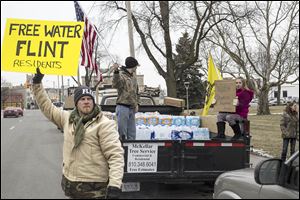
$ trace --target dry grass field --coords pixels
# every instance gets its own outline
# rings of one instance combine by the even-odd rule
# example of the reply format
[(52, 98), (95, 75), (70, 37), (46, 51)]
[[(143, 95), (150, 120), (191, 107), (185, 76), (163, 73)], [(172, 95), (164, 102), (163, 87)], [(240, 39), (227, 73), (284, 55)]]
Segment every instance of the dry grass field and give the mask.
[[(280, 122), (281, 114), (285, 106), (270, 106), (270, 110), (272, 114), (270, 115), (259, 115), (261, 116), (256, 115), (256, 107), (250, 109), (250, 113), (248, 118), (250, 121), (250, 132), (252, 137), (251, 142), (254, 149), (261, 150), (266, 153), (274, 157), (280, 157), (281, 153), (282, 146), (282, 142), (280, 126)], [(209, 116), (210, 115), (218, 114), (211, 108), (209, 112)], [(202, 110), (193, 110), (198, 114), (202, 115)], [(297, 140), (297, 149), (299, 149), (299, 143)]]
[[(271, 108), (270, 106), (271, 115), (262, 115), (264, 116), (251, 115), (248, 117), (250, 121), (250, 127), (252, 138), (252, 144), (255, 149), (261, 149), (267, 153), (275, 157), (280, 157), (282, 148), (282, 142), (280, 126), (280, 122), (281, 114), (276, 114), (278, 113), (282, 113), (284, 106), (272, 106)], [(251, 108), (250, 113), (256, 113), (256, 109), (252, 109)], [(299, 142), (297, 142), (297, 144), (296, 148), (299, 149)]]

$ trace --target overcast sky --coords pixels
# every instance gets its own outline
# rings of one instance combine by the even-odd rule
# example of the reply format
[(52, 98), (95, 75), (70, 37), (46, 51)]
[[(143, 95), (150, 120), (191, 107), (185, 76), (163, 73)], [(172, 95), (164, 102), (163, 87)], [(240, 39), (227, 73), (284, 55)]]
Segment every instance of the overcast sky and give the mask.
[[(5, 27), (7, 18), (28, 19), (63, 21), (76, 21), (75, 10), (73, 1), (8, 1), (10, 2), (1, 1), (1, 52), (6, 49), (2, 45)], [(136, 57), (141, 65), (136, 72), (139, 74), (144, 74), (144, 84), (148, 86), (156, 87), (160, 84), (162, 88), (166, 88), (164, 79), (159, 75), (156, 69), (146, 55), (136, 52), (135, 58)], [(108, 49), (109, 53), (113, 55), (117, 55), (123, 61), (118, 64), (124, 64), (124, 60), (129, 54), (129, 47), (127, 26), (125, 27), (120, 34), (113, 40), (111, 45)], [(26, 73), (9, 72), (3, 71), (1, 66), (1, 75), (6, 81), (10, 82), (14, 85), (24, 84), (26, 79)], [(57, 87), (58, 78), (54, 75), (47, 75), (43, 80), (44, 85), (47, 87), (53, 87), (53, 83)], [(88, 13), (93, 5), (93, 1), (79, 1), (85, 12)], [(64, 85), (67, 85), (67, 79), (70, 79), (70, 85), (76, 84), (71, 77), (64, 76)], [(81, 68), (80, 75), (85, 75), (84, 67)], [(138, 43), (138, 39), (135, 34), (135, 47)], [(107, 44), (110, 41), (105, 41), (105, 37), (103, 43)]]

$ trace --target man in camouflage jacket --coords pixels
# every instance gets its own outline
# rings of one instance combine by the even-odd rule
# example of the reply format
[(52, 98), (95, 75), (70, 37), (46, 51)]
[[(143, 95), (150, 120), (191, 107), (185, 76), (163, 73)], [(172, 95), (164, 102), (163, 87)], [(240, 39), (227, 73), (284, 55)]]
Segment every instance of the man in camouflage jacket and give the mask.
[(112, 83), (114, 88), (118, 89), (118, 96), (117, 100), (116, 113), (118, 124), (118, 129), (121, 139), (125, 139), (134, 140), (136, 135), (135, 114), (138, 110), (139, 95), (138, 94), (138, 86), (136, 77), (134, 73), (139, 65), (138, 61), (132, 57), (127, 57), (125, 61), (125, 66), (122, 66), (120, 71), (117, 64), (112, 65), (112, 69), (114, 72), (113, 79)]

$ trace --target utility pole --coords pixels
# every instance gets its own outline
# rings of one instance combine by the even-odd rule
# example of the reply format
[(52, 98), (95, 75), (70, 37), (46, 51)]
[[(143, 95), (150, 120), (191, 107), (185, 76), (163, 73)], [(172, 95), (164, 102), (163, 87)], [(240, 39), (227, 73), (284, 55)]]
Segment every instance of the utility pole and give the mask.
[(59, 86), (60, 86), (59, 75), (57, 76), (58, 80), (57, 88), (58, 94), (58, 101), (62, 100), (61, 99), (61, 90)]
[(187, 112), (189, 116), (189, 98), (188, 94), (189, 84), (191, 83), (187, 82), (184, 82), (184, 85), (186, 89), (186, 98), (187, 104), (186, 102), (187, 108)]
[(80, 85), (80, 70), (79, 69), (80, 65), (78, 65), (77, 79), (78, 81), (78, 88)]
[(62, 86), (61, 90), (62, 88), (61, 102), (65, 101), (64, 100), (64, 88), (63, 75), (61, 77)]
[(132, 14), (131, 10), (131, 6), (130, 1), (125, 1), (127, 11), (128, 27), (129, 43), (130, 51), (130, 55), (131, 57), (135, 57), (134, 45), (133, 34), (132, 17), (131, 12)]

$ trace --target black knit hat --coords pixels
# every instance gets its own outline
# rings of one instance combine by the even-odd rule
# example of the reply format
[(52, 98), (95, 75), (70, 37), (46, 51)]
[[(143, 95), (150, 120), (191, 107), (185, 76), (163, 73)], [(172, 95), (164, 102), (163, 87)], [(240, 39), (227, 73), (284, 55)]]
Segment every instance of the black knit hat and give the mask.
[(135, 68), (133, 67), (139, 66), (139, 64), (137, 60), (133, 57), (127, 57), (125, 61), (125, 67), (128, 68)]
[(77, 103), (81, 97), (85, 96), (89, 96), (92, 97), (94, 103), (95, 105), (95, 102), (92, 90), (89, 87), (85, 86), (81, 86), (77, 88), (76, 87), (74, 94), (74, 102), (76, 107), (77, 105)]

